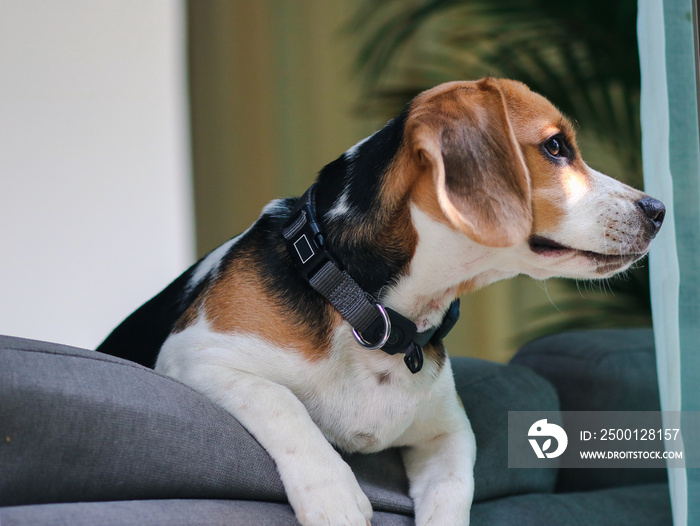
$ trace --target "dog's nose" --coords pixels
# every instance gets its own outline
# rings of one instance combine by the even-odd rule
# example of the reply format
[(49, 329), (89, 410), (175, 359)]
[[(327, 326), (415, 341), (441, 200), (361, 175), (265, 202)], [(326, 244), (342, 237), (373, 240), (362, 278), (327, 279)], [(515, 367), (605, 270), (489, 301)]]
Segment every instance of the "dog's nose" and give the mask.
[(662, 224), (665, 217), (666, 210), (664, 204), (660, 201), (648, 196), (637, 201), (637, 204), (646, 216), (650, 219), (653, 226), (653, 231), (652, 235), (656, 235)]

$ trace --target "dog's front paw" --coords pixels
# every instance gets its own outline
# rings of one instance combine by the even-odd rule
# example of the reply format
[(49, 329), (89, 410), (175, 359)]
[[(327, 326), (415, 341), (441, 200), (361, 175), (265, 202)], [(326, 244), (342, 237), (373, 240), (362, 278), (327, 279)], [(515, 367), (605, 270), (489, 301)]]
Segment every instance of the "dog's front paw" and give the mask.
[(295, 481), (288, 485), (287, 494), (290, 502), (300, 523), (304, 526), (369, 526), (372, 513), (372, 508), (368, 499), (360, 487), (354, 475), (345, 462), (339, 461), (333, 466), (326, 465), (320, 466), (311, 474), (307, 469), (305, 477), (294, 477)]
[(448, 478), (434, 484), (425, 494), (420, 502), (416, 502), (416, 526), (469, 526), (470, 520), (470, 511), (473, 493), (473, 483), (472, 479)]

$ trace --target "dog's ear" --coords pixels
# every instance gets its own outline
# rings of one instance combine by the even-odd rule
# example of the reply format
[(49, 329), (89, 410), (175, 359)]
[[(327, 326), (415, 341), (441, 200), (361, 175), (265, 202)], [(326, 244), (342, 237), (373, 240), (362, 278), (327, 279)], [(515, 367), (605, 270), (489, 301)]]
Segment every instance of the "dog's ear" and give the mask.
[(420, 161), (432, 174), (440, 209), (454, 227), (463, 232), (476, 242), (489, 246), (500, 247), (511, 246), (524, 240), (530, 234), (532, 219), (529, 174), (509, 120), (503, 95), (493, 82), (486, 80), (465, 88), (451, 90), (423, 103), (424, 109), (418, 104), (412, 131), (414, 150)]

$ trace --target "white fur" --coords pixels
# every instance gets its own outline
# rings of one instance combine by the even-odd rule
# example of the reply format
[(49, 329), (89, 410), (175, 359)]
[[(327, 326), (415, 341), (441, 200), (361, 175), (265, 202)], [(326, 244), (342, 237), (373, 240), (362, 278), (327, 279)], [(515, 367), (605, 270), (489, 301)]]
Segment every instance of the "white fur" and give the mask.
[[(302, 524), (365, 524), (371, 515), (371, 505), (361, 490), (350, 469), (335, 451), (312, 420), (300, 399), (286, 384), (300, 386), (300, 359), (295, 359), (293, 353), (288, 353), (251, 336), (218, 334), (211, 331), (204, 320), (178, 334), (171, 335), (165, 343), (156, 365), (156, 370), (179, 379), (206, 395), (229, 411), (252, 433), (275, 460), (290, 503)], [(294, 381), (280, 382), (274, 380), (287, 378)]]
[(498, 270), (508, 258), (508, 254), (501, 249), (495, 249), (478, 244), (445, 224), (432, 220), (427, 214), (414, 205), (411, 210), (412, 221), (418, 235), (418, 244), (407, 275), (403, 276), (396, 285), (385, 292), (381, 300), (388, 306), (408, 317), (415, 320), (419, 331), (439, 324), (447, 308), (454, 298), (458, 286), (467, 280), (476, 280), (480, 286), (516, 275), (516, 270)]
[[(346, 323), (335, 334), (332, 352), (327, 359), (311, 362), (290, 349), (281, 349), (255, 336), (212, 332), (202, 315), (195, 324), (167, 339), (158, 358), (155, 370), (179, 379), (208, 396), (229, 411), (252, 433), (275, 460), (291, 503), (302, 524), (365, 524), (371, 516), (371, 507), (347, 466), (328, 442), (349, 451), (372, 452), (395, 446), (405, 446), (405, 459), (417, 510), (427, 515), (436, 509), (458, 508), (456, 514), (432, 519), (431, 525), (467, 524), (473, 489), (472, 471), (476, 453), (473, 433), (456, 395), (449, 360), (441, 370), (429, 360), (420, 375), (411, 375), (401, 357), (363, 349), (355, 342)], [(388, 380), (382, 383), (376, 379), (379, 374), (388, 374)]]
[(377, 132), (359, 141), (354, 145), (347, 150), (344, 154), (346, 158), (346, 160), (351, 161), (355, 159), (358, 154), (359, 148), (364, 144), (370, 140)]
[(332, 207), (328, 211), (325, 217), (327, 221), (331, 221), (336, 219), (341, 218), (350, 212), (349, 198), (348, 193), (348, 188), (346, 187), (340, 195)]
[(229, 240), (208, 254), (197, 266), (194, 270), (193, 274), (188, 283), (187, 288), (188, 292), (192, 290), (204, 279), (210, 274), (216, 273), (218, 270), (222, 260), (239, 239), (242, 235), (242, 234)]

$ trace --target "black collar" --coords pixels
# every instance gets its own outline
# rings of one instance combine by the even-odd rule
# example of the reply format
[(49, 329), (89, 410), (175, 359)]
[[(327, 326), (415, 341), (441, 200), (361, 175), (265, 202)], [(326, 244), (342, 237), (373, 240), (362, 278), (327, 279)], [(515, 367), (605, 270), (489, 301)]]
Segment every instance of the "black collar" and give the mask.
[(430, 342), (437, 344), (448, 334), (459, 318), (459, 298), (452, 303), (440, 324), (420, 333), (413, 322), (390, 308), (386, 308), (361, 288), (336, 259), (326, 248), (324, 234), (316, 218), (315, 201), (315, 185), (312, 185), (298, 201), (282, 231), (290, 256), (295, 262), (305, 280), (331, 303), (352, 326), (354, 336), (363, 348), (380, 349), (389, 354), (405, 353), (404, 361), (411, 372), (416, 373), (421, 370), (423, 363), (423, 347)]

